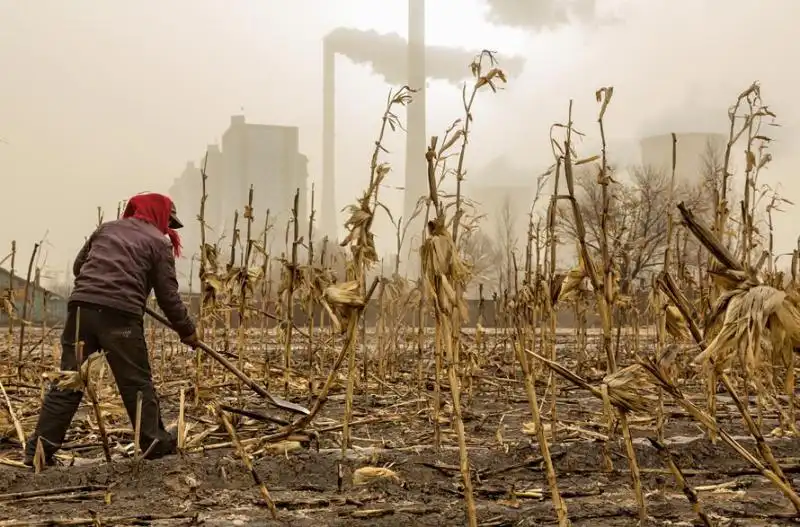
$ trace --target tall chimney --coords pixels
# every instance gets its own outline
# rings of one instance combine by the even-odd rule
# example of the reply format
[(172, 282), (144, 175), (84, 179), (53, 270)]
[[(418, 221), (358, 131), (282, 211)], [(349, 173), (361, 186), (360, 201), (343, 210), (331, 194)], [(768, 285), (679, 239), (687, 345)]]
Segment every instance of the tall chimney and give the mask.
[[(406, 162), (405, 187), (403, 217), (404, 223), (410, 219), (420, 197), (426, 194), (427, 185), (425, 156), (426, 148), (426, 89), (425, 28), (425, 0), (408, 0), (408, 39), (407, 58), (408, 86), (417, 91), (407, 109)], [(403, 252), (407, 251), (412, 237), (418, 240), (421, 233), (422, 219), (418, 216), (416, 220), (410, 224), (406, 236)], [(408, 273), (417, 268), (416, 264), (409, 261), (410, 266)]]
[(321, 215), (321, 226), (324, 236), (328, 236), (332, 241), (336, 241), (338, 229), (335, 193), (335, 51), (325, 38), (323, 44), (323, 123), (322, 182)]

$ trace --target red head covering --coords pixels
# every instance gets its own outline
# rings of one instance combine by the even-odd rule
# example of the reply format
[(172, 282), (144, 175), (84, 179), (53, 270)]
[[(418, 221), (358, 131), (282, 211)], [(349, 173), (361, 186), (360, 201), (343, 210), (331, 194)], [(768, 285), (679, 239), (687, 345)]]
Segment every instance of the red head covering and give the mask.
[(170, 238), (175, 256), (179, 258), (181, 250), (181, 244), (179, 234), (173, 229), (169, 228), (170, 217), (173, 203), (171, 199), (165, 195), (154, 193), (145, 193), (134, 196), (128, 201), (123, 214), (123, 218), (135, 218), (149, 223), (153, 225)]

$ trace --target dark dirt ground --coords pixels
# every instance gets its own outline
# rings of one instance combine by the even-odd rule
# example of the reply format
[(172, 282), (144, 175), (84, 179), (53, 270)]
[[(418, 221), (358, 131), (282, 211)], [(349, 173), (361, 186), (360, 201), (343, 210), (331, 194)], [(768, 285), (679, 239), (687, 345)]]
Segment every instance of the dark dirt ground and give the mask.
[[(419, 394), (413, 385), (387, 385), (384, 396), (357, 396), (354, 420), (371, 420), (352, 429), (354, 447), (342, 459), (339, 431), (321, 432), (319, 444), (285, 454), (267, 454), (254, 461), (256, 471), (268, 487), (278, 508), (278, 520), (272, 520), (249, 473), (231, 448), (216, 448), (138, 464), (124, 457), (109, 465), (99, 461), (102, 452), (96, 441), (75, 429), (67, 440), (94, 441), (93, 446), (69, 449), (77, 458), (73, 467), (52, 467), (39, 474), (13, 466), (0, 465), (0, 525), (89, 525), (80, 521), (96, 517), (96, 525), (122, 525), (138, 514), (140, 525), (273, 526), (464, 526), (465, 520), (455, 435), (443, 426), (443, 451), (433, 451), (432, 427), (427, 412), (419, 411)], [(486, 527), (556, 525), (536, 437), (523, 432), (523, 424), (532, 421), (520, 382), (497, 379), (496, 372), (483, 372), (491, 381), (469, 404), (465, 419), (480, 525)], [(559, 438), (551, 447), (561, 492), (574, 526), (635, 526), (637, 512), (623, 444), (620, 439), (609, 447), (615, 471), (605, 471), (602, 443), (591, 439), (591, 432), (604, 433), (599, 402), (582, 390), (564, 390), (558, 400)], [(702, 431), (681, 409), (668, 403), (665, 435), (675, 459), (693, 486), (719, 486), (699, 491), (700, 501), (716, 525), (765, 526), (794, 524), (790, 518), (793, 509), (786, 497), (721, 441), (715, 446), (702, 437)], [(631, 417), (651, 526), (693, 525), (698, 517), (646, 437), (653, 435), (653, 419)], [(800, 488), (800, 439), (771, 437), (768, 442), (796, 488)], [(720, 425), (755, 453), (755, 444), (747, 435), (731, 401), (720, 396), (719, 419)], [(352, 471), (367, 465), (389, 467), (401, 477), (401, 483), (384, 480), (362, 487), (353, 486)], [(341, 423), (344, 396), (341, 389), (333, 395), (316, 425), (320, 430)], [(177, 414), (178, 397), (162, 386), (165, 422)], [(8, 493), (85, 487), (39, 498), (18, 499)], [(0, 444), (0, 459), (20, 460), (19, 447), (12, 438)], [(241, 437), (254, 437), (267, 428), (259, 423), (241, 428)], [(203, 429), (201, 411), (188, 412), (187, 421), (200, 420), (195, 431)], [(767, 413), (763, 428), (767, 435), (778, 423)], [(253, 398), (246, 407), (276, 414)], [(210, 436), (205, 445), (227, 441), (224, 433)], [(111, 433), (123, 443), (131, 441), (123, 431)], [(144, 515), (176, 518), (147, 520)], [(67, 523), (46, 523), (54, 519)]]

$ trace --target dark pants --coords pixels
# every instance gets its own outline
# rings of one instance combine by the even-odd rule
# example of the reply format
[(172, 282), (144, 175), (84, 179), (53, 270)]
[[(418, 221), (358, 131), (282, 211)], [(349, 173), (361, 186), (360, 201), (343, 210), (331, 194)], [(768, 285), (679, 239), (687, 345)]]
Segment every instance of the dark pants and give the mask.
[[(142, 393), (140, 447), (145, 453), (153, 441), (158, 440), (147, 457), (155, 458), (176, 452), (176, 438), (164, 429), (157, 396), (153, 385), (142, 319), (100, 306), (88, 304), (70, 304), (67, 318), (61, 339), (62, 350), (61, 371), (78, 371), (78, 358), (76, 354), (76, 325), (78, 340), (83, 343), (81, 362), (94, 352), (102, 350), (106, 352), (106, 360), (114, 376), (131, 423), (135, 426), (138, 391)], [(26, 457), (31, 457), (35, 454), (37, 439), (41, 439), (46, 461), (50, 462), (54, 454), (62, 445), (68, 428), (82, 400), (83, 392), (64, 389), (52, 385), (46, 395), (34, 434), (30, 438), (26, 446)]]

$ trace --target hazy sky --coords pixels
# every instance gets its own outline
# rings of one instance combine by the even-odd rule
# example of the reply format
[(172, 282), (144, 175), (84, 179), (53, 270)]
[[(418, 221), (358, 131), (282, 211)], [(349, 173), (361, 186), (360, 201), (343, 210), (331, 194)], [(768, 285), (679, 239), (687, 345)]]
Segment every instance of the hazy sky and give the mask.
[[(0, 209), (0, 259), (13, 238), (18, 240), (23, 266), (35, 241), (47, 232), (48, 265), (61, 271), (95, 224), (97, 205), (113, 216), (118, 201), (142, 190), (166, 191), (189, 159), (200, 159), (206, 144), (218, 141), (232, 114), (244, 112), (249, 121), (300, 126), (301, 149), (309, 157), (312, 180), (321, 179), (321, 37), (340, 26), (405, 34), (406, 2), (395, 0), (351, 0), (0, 0), (0, 174), (3, 200)], [(785, 126), (776, 132), (775, 162), (765, 182), (781, 179), (785, 197), (800, 202), (800, 185), (792, 169), (800, 159), (800, 103), (796, 97), (800, 48), (797, 38), (798, 0), (765, 0), (757, 4), (740, 0), (597, 0), (597, 18), (592, 17), (591, 0), (572, 0), (583, 12), (568, 25), (553, 24), (561, 14), (551, 8), (571, 2), (555, 0), (541, 12), (543, 30), (490, 26), (485, 0), (429, 0), (427, 10), (427, 43), (490, 50), (525, 56), (525, 72), (501, 94), (484, 94), (476, 104), (473, 141), (468, 161), (473, 173), (494, 157), (507, 155), (533, 173), (550, 162), (547, 130), (553, 121), (564, 120), (569, 98), (575, 98), (575, 123), (583, 131), (596, 137), (594, 89), (606, 85), (615, 86), (615, 100), (607, 115), (607, 135), (620, 144), (650, 132), (711, 131), (725, 124), (727, 108), (752, 80), (761, 80), (764, 96)], [(368, 160), (389, 86), (365, 66), (354, 66), (342, 57), (337, 61), (337, 206), (351, 202), (368, 177)], [(461, 114), (459, 90), (435, 81), (429, 88), (429, 135), (440, 131)], [(404, 139), (399, 135), (389, 142), (396, 172), (390, 184), (402, 185)], [(797, 235), (790, 212), (779, 220), (780, 250), (793, 247)]]

